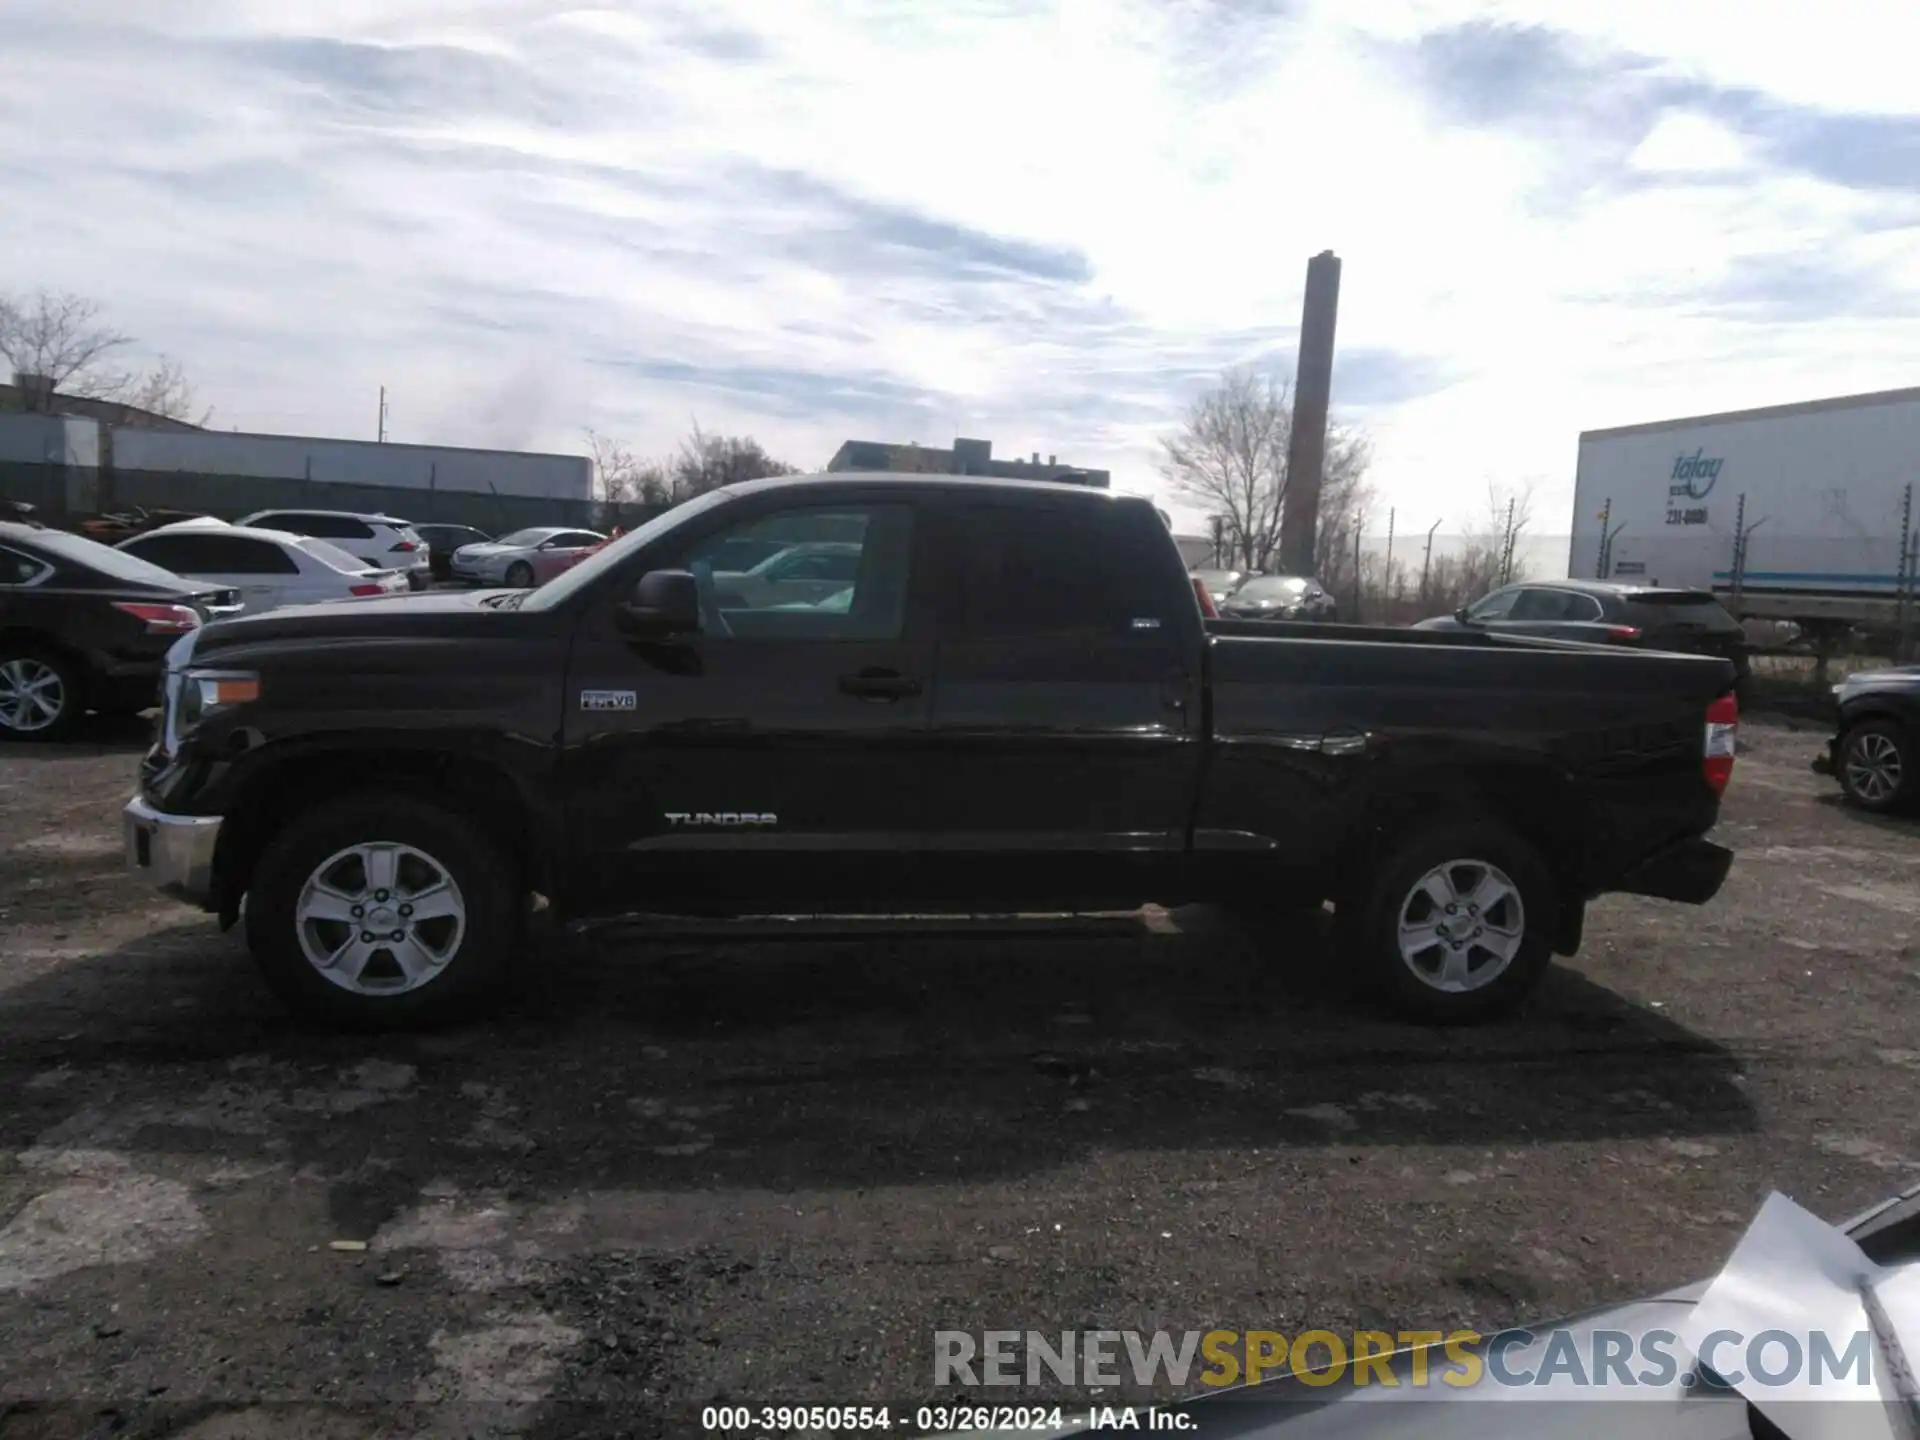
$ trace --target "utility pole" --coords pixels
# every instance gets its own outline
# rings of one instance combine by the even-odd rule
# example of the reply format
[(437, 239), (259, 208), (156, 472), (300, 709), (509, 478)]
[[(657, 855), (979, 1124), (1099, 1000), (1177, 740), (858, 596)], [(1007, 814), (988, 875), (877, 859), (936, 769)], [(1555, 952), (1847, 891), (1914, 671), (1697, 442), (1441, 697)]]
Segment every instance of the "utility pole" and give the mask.
[(1383, 576), (1383, 595), (1389, 600), (1396, 598), (1393, 594), (1393, 574), (1392, 561), (1395, 531), (1396, 508), (1390, 507)]
[(1355, 528), (1353, 561), (1354, 565), (1354, 610), (1353, 617), (1356, 622), (1360, 619), (1362, 607), (1362, 535), (1360, 527), (1357, 523)]
[(1503, 586), (1511, 581), (1515, 537), (1514, 522), (1516, 499), (1510, 496), (1503, 533), (1501, 558), (1500, 565), (1500, 582)]
[(1736, 619), (1740, 619), (1745, 562), (1745, 538), (1746, 530), (1744, 518), (1746, 496), (1742, 493), (1738, 498), (1736, 508), (1736, 525), (1730, 577), (1731, 609)]
[(1420, 601), (1424, 607), (1427, 600), (1432, 551), (1434, 536), (1442, 521), (1437, 519), (1427, 532), (1419, 593)]
[(377, 433), (377, 443), (384, 443), (386, 438), (386, 422), (388, 410), (386, 394), (386, 387), (382, 385), (379, 392), (379, 399)]
[(1915, 581), (1914, 564), (1913, 485), (1910, 481), (1904, 489), (1901, 511), (1901, 549), (1897, 577), (1895, 656), (1896, 663), (1906, 663), (1910, 647), (1909, 629), (1911, 602)]

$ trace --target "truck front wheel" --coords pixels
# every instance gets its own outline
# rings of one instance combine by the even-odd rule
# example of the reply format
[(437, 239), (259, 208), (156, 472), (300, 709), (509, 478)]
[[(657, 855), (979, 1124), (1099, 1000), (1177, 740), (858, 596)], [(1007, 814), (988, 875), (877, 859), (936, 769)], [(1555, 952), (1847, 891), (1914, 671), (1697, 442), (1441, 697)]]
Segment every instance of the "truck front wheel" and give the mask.
[(470, 821), (431, 801), (405, 796), (356, 795), (322, 804), (291, 821), (269, 844), (254, 870), (246, 908), (248, 944), (269, 985), (296, 1012), (328, 1023), (380, 1027), (427, 1025), (464, 1013), (499, 989), (518, 931), (518, 889), (510, 860)]
[(1470, 1023), (1513, 1011), (1532, 993), (1549, 963), (1557, 925), (1558, 900), (1552, 876), (1532, 846), (1504, 826), (1492, 821), (1467, 821), (1420, 829), (1392, 843), (1338, 907), (1342, 947), (1393, 1008), (1412, 1020), (1442, 1024)]

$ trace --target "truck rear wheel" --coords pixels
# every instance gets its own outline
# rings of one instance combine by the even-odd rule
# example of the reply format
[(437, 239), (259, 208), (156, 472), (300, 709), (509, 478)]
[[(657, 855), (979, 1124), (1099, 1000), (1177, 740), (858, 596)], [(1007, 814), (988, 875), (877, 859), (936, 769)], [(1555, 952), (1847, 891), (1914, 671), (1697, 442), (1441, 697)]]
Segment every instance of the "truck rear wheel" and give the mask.
[(1392, 1007), (1410, 1019), (1433, 1024), (1469, 1023), (1512, 1012), (1533, 992), (1550, 961), (1559, 903), (1551, 874), (1531, 844), (1494, 821), (1463, 821), (1419, 829), (1392, 843), (1338, 907), (1342, 947)]
[(321, 805), (295, 819), (271, 841), (255, 868), (245, 910), (248, 945), (270, 986), (295, 1012), (330, 1023), (379, 1028), (429, 1025), (467, 1013), (499, 990), (520, 927), (519, 889), (510, 860), (471, 821), (429, 800), (357, 794)]

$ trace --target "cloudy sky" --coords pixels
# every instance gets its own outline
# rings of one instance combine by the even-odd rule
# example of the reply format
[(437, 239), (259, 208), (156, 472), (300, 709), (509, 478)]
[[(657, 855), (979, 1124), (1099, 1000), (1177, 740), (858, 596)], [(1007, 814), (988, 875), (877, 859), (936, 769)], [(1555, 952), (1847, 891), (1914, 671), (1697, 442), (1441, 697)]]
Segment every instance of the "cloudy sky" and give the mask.
[(577, 10), (526, 0), (4, 0), (0, 52), (0, 288), (51, 286), (96, 296), (119, 327), (186, 363), (223, 426), (372, 437), (383, 382), (394, 440), (579, 450), (588, 425), (662, 452), (690, 425), (751, 433), (796, 464), (818, 465), (848, 436), (945, 445), (956, 432), (1111, 468), (1124, 488), (1154, 490), (1156, 439), (1222, 366), (1253, 363), (1291, 374), (1306, 257), (1328, 247), (1344, 258), (1335, 413), (1373, 431), (1377, 486), (1403, 532), (1472, 514), (1489, 485), (1535, 484), (1541, 528), (1566, 528), (1576, 436), (1584, 428), (1911, 384), (1920, 379), (1920, 11), (1881, 0), (1573, 4), (1510, 0), (645, 0)]

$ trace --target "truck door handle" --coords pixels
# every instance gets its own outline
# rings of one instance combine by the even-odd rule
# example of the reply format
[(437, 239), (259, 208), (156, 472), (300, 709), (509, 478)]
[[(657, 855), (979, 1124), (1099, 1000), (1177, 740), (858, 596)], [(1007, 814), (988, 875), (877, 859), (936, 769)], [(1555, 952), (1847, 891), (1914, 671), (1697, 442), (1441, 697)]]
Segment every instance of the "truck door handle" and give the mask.
[(1161, 696), (1164, 708), (1176, 712), (1184, 712), (1187, 704), (1189, 674), (1185, 670), (1175, 669), (1163, 678)]
[(880, 667), (868, 667), (852, 674), (840, 676), (839, 687), (843, 693), (873, 703), (885, 703), (916, 695), (921, 692), (921, 683), (894, 670)]

